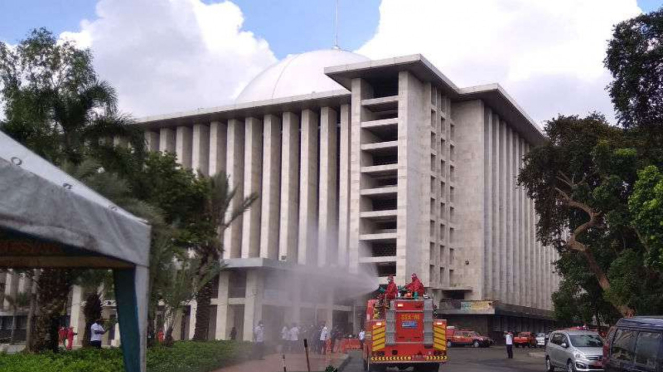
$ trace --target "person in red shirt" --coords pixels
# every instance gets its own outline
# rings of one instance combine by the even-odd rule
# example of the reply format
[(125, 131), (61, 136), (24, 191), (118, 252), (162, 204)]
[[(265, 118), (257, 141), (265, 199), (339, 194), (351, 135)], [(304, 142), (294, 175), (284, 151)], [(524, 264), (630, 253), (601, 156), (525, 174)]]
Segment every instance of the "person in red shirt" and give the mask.
[(385, 296), (386, 306), (388, 307), (390, 303), (390, 301), (396, 298), (398, 293), (398, 289), (393, 279), (393, 275), (389, 275), (388, 278), (388, 284), (385, 292)]
[(66, 339), (67, 337), (67, 350), (72, 350), (73, 347), (74, 337), (77, 333), (75, 332), (73, 327), (69, 327), (66, 332), (67, 332)]
[(412, 282), (406, 285), (406, 290), (414, 295), (415, 294), (420, 297), (424, 295), (425, 291), (424, 287), (420, 280), (418, 278), (416, 274), (417, 273), (413, 273), (411, 277), (412, 278)]

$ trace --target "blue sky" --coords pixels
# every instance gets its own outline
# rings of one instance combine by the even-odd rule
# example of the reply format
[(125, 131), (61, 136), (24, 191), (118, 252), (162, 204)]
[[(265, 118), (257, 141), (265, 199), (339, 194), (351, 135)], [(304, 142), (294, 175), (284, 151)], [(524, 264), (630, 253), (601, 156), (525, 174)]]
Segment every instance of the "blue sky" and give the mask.
[[(229, 3), (218, 0), (0, 0), (0, 41), (14, 44), (25, 37), (31, 28), (43, 27), (92, 49), (96, 72), (117, 89), (121, 110), (138, 117), (228, 104), (260, 72), (290, 54), (333, 47), (334, 38), (334, 12), (336, 0), (235, 0)], [(561, 113), (582, 115), (595, 111), (604, 112), (609, 119), (615, 114), (605, 88), (612, 78), (603, 65), (606, 44), (614, 23), (660, 7), (663, 0), (340, 0), (339, 41), (341, 48), (375, 59), (421, 53), (460, 87), (499, 82), (539, 124)]]
[[(268, 41), (277, 58), (282, 59), (285, 55), (334, 46), (334, 18), (335, 0), (237, 0), (233, 1), (241, 8), (245, 18), (243, 28), (251, 31)], [(43, 26), (58, 34), (64, 31), (77, 31), (81, 20), (95, 18), (95, 10), (96, 0), (0, 0), (0, 40), (14, 43), (23, 38), (30, 29)], [(339, 43), (344, 49), (351, 50), (357, 49), (373, 35), (379, 20), (379, 0), (339, 0)], [(207, 3), (219, 2), (206, 0)]]

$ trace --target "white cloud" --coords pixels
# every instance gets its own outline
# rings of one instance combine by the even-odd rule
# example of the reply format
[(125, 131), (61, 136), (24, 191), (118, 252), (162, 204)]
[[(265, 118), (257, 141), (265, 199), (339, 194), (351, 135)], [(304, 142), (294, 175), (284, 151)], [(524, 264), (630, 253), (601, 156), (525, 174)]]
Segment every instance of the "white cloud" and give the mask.
[(96, 8), (97, 19), (82, 21), (80, 32), (64, 32), (60, 37), (72, 39), (82, 46), (92, 48), (95, 60), (95, 67), (100, 76), (111, 83), (118, 91), (121, 109), (137, 117), (220, 105), (229, 102), (250, 79), (276, 60), (266, 41), (241, 28), (244, 20), (240, 7), (229, 1), (207, 5), (199, 0), (100, 0)]
[(504, 86), (534, 119), (540, 122), (551, 118), (559, 113), (583, 115), (597, 109), (612, 118), (612, 106), (605, 87), (612, 77), (602, 66), (613, 24), (641, 13), (635, 0), (478, 0), (464, 1), (442, 0), (383, 0), (380, 9), (380, 22), (376, 35), (357, 51), (372, 58), (383, 58), (420, 52), (460, 87), (496, 82)]

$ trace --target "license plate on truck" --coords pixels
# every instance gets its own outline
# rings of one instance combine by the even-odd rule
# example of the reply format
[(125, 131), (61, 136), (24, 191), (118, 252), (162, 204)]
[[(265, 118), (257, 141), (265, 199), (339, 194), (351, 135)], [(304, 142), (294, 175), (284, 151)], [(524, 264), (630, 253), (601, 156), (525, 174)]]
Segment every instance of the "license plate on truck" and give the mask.
[(402, 321), (401, 326), (403, 327), (401, 328), (405, 328), (416, 329), (417, 327), (417, 321)]

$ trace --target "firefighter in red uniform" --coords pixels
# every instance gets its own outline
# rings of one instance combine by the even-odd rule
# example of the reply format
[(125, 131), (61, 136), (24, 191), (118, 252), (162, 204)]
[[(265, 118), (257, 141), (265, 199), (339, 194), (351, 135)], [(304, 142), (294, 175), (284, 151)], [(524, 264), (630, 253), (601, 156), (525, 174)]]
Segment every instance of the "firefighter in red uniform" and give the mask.
[(398, 289), (393, 279), (393, 275), (389, 275), (388, 278), (388, 284), (385, 292), (385, 296), (386, 306), (389, 307), (390, 301), (396, 298), (398, 293)]
[(412, 282), (406, 285), (406, 290), (416, 296), (420, 297), (424, 295), (425, 291), (424, 287), (420, 280), (418, 278), (416, 274), (417, 273), (413, 273), (411, 277), (412, 278)]

